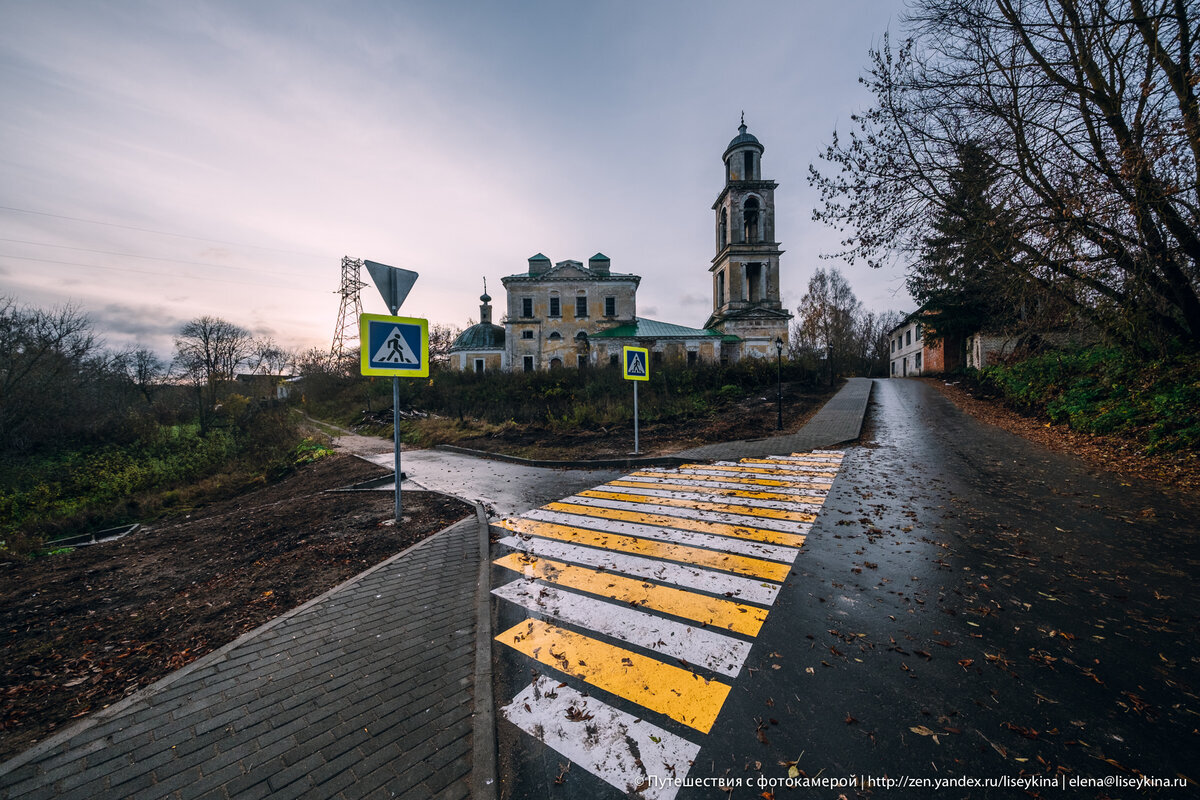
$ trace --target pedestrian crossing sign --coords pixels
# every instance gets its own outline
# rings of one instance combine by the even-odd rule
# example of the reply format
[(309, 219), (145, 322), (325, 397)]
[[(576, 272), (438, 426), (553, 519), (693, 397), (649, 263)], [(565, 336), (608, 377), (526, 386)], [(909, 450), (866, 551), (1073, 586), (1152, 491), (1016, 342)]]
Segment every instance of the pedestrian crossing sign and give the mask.
[(370, 314), (360, 315), (361, 371), (362, 375), (410, 377), (427, 377), (429, 373), (429, 351), (428, 320), (422, 319)]
[(648, 349), (626, 346), (623, 350), (623, 377), (627, 380), (649, 381), (648, 361)]

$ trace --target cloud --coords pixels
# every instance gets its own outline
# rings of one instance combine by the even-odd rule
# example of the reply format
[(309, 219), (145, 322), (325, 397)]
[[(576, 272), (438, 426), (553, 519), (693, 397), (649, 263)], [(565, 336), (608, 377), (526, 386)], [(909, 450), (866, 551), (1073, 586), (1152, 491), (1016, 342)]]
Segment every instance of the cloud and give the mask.
[(186, 320), (176, 316), (168, 306), (154, 305), (136, 305), (114, 302), (87, 311), (101, 333), (139, 340), (148, 340), (175, 336)]
[(679, 302), (685, 306), (697, 306), (706, 307), (710, 305), (712, 301), (711, 296), (692, 293), (686, 293), (679, 298)]

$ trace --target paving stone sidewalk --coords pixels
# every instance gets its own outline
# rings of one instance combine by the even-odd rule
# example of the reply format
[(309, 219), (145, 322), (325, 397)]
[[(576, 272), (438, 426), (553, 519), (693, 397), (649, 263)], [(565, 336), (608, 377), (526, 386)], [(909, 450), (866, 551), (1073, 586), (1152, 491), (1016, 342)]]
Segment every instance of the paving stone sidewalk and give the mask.
[(465, 797), (471, 795), (481, 516), (472, 516), (104, 711), (0, 765), (0, 798), (270, 798)]
[(827, 448), (859, 438), (873, 382), (870, 378), (852, 378), (796, 433), (766, 437), (758, 439), (716, 443), (677, 452), (674, 456), (696, 460), (732, 460)]

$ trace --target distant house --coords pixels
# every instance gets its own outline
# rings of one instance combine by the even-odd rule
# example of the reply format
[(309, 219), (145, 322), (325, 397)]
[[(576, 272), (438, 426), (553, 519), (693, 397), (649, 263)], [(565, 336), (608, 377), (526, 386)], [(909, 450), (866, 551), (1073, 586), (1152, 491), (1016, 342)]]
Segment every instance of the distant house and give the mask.
[(290, 395), (291, 390), (297, 380), (297, 376), (285, 375), (247, 374), (243, 373), (234, 376), (240, 392), (249, 397), (266, 398), (272, 398), (278, 400), (286, 400)]
[(902, 377), (950, 372), (961, 368), (964, 364), (963, 354), (964, 343), (961, 337), (948, 335), (940, 337), (926, 335), (935, 331), (929, 324), (937, 319), (935, 314), (919, 310), (910, 314), (889, 332), (890, 363), (889, 376)]

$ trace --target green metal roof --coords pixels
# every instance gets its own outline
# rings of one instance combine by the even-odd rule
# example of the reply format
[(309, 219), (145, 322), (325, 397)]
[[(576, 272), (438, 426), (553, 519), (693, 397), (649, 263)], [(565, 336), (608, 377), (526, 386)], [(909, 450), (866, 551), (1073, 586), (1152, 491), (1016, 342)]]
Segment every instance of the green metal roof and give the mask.
[(637, 319), (634, 323), (622, 325), (591, 335), (590, 339), (605, 338), (698, 338), (719, 337), (723, 336), (720, 332), (712, 329), (698, 329), (646, 319)]
[(451, 346), (450, 351), (470, 351), (502, 349), (505, 343), (505, 329), (497, 325), (485, 323), (478, 323), (461, 332)]

